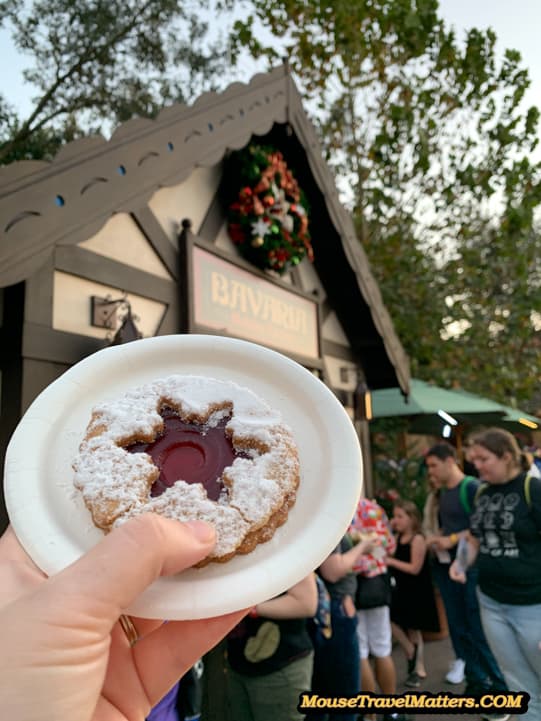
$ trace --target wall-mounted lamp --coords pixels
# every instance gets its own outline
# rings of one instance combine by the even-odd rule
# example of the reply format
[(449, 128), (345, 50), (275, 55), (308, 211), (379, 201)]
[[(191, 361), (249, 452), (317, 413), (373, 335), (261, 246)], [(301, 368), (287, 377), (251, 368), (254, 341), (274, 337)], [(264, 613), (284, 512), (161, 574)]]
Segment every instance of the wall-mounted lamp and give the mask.
[(117, 329), (119, 319), (118, 312), (122, 310), (127, 311), (131, 307), (127, 298), (124, 294), (121, 298), (114, 299), (109, 296), (103, 297), (95, 296), (91, 296), (91, 325), (95, 327), (113, 330)]
[(110, 331), (116, 331), (114, 337), (110, 340), (110, 345), (118, 345), (142, 338), (142, 334), (137, 327), (135, 321), (140, 319), (132, 314), (131, 305), (125, 294), (121, 298), (113, 299), (109, 296), (104, 298), (96, 296), (91, 296), (91, 323), (93, 326), (106, 329)]
[(354, 392), (354, 411), (356, 420), (364, 420), (369, 421), (373, 418), (371, 392), (363, 379), (359, 379)]

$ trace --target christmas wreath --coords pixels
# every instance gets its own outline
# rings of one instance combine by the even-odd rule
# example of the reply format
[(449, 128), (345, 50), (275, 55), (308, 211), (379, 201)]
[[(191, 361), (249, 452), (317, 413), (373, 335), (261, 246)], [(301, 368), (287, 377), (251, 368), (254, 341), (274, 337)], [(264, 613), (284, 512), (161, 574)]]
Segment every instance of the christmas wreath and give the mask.
[(236, 200), (229, 206), (229, 235), (245, 258), (260, 268), (274, 270), (281, 274), (299, 263), (306, 256), (313, 261), (313, 251), (308, 230), (308, 207), (302, 191), (280, 152), (271, 148), (252, 144), (245, 149), (233, 154), (232, 159), (241, 189)]

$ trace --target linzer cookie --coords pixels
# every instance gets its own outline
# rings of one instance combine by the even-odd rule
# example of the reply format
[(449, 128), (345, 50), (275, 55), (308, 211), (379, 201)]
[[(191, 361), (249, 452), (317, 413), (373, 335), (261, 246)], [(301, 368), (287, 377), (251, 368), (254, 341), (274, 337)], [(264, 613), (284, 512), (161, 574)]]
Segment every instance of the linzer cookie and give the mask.
[(295, 500), (299, 477), (298, 453), (291, 431), (282, 421), (280, 415), (248, 389), (231, 382), (204, 377), (173, 375), (134, 389), (117, 399), (95, 407), (74, 465), (76, 488), (80, 490), (96, 526), (106, 531), (132, 517), (150, 511), (183, 521), (198, 519), (208, 521), (216, 528), (217, 546), (207, 560), (223, 562), (238, 554), (247, 553), (272, 537), (277, 527), (284, 523)]

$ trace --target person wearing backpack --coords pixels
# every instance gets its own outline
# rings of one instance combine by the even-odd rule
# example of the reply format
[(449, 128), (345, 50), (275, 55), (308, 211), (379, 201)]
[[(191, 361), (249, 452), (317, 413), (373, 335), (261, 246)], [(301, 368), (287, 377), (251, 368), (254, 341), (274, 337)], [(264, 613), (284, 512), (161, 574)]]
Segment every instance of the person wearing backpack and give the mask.
[[(457, 653), (465, 662), (466, 694), (478, 695), (508, 690), (496, 660), (488, 644), (482, 627), (476, 591), (477, 583), (477, 569), (475, 565), (468, 570), (464, 583), (459, 583), (449, 577), (450, 565), (455, 558), (457, 545), (461, 537), (467, 535), (470, 525), (470, 518), (479, 483), (477, 479), (466, 476), (458, 464), (455, 449), (449, 443), (441, 442), (436, 444), (426, 453), (425, 460), (430, 477), (441, 486), (439, 505), (440, 534), (427, 537), (427, 545), (433, 549), (436, 556), (432, 569), (435, 582), (438, 586), (444, 604), (453, 645)], [(485, 718), (506, 719), (506, 715)]]
[(502, 429), (494, 428), (474, 435), (471, 441), (472, 457), (484, 483), (477, 492), (474, 511), (471, 517), (471, 553), (459, 564), (456, 560), (450, 569), (454, 581), (465, 582), (466, 574), (460, 566), (477, 558), (480, 609), (483, 626), (490, 645), (501, 667), (510, 690), (527, 692), (530, 696), (528, 712), (520, 717), (524, 721), (540, 721), (541, 712), (541, 480), (532, 476), (521, 465), (521, 452), (513, 435)]

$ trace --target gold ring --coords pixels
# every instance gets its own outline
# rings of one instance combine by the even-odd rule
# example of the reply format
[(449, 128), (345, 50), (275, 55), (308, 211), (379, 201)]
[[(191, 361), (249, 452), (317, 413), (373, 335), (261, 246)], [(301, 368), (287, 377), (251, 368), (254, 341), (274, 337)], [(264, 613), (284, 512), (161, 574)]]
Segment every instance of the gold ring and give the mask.
[(135, 645), (139, 639), (139, 635), (135, 626), (130, 616), (126, 615), (121, 615), (119, 618), (119, 622), (128, 640), (131, 648)]

